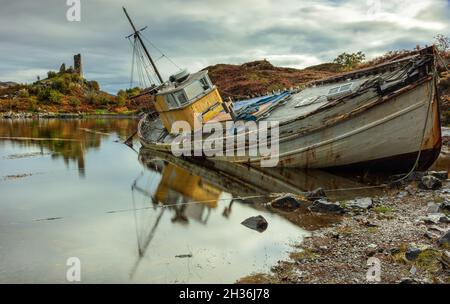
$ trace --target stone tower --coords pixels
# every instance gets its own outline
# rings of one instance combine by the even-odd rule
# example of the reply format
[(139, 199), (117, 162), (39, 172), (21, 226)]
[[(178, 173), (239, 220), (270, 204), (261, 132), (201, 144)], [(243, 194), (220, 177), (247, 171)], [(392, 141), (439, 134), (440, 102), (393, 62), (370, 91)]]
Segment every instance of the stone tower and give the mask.
[(74, 56), (74, 73), (79, 74), (81, 76), (83, 76), (83, 71), (81, 58), (81, 54), (78, 54)]

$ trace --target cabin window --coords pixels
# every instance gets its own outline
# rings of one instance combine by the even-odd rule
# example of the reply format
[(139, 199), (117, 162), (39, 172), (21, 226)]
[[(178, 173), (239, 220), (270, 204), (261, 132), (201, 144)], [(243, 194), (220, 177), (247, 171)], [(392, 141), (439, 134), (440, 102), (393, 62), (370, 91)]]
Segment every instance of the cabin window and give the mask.
[(175, 93), (174, 94), (174, 95), (178, 102), (181, 106), (187, 103), (188, 103), (188, 99), (186, 97), (184, 93), (184, 91), (180, 91)]
[(185, 87), (185, 91), (187, 99), (190, 101), (194, 99), (203, 94), (205, 90), (203, 86), (200, 81), (197, 80)]
[(178, 107), (179, 106), (178, 103), (175, 98), (172, 94), (167, 94), (169, 95), (165, 95), (165, 99), (167, 106), (168, 104), (169, 109), (173, 109)]
[(200, 82), (202, 86), (205, 91), (210, 89), (210, 87), (211, 87), (209, 82), (207, 78), (205, 77), (204, 77), (200, 79)]

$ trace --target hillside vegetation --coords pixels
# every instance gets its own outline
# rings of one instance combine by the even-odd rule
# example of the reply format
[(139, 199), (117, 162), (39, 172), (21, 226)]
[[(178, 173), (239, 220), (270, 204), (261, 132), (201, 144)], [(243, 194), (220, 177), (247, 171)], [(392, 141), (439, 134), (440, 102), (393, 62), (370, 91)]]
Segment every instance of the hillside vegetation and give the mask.
[(97, 81), (89, 81), (85, 79), (78, 74), (69, 72), (56, 72), (50, 71), (47, 78), (43, 80), (39, 80), (31, 84), (14, 84), (0, 87), (0, 112), (17, 111), (67, 113), (123, 113), (125, 114), (141, 110), (146, 107), (147, 103), (142, 100), (132, 100), (128, 97), (138, 94), (140, 92), (139, 88), (119, 91), (117, 96), (109, 94), (101, 90)]

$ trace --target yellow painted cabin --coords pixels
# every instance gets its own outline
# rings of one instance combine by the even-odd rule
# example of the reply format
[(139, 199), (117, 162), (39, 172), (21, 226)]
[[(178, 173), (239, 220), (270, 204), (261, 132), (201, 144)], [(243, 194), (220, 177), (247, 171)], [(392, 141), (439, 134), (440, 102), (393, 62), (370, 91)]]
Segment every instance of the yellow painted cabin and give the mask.
[(206, 122), (223, 110), (222, 103), (222, 99), (215, 85), (214, 86), (208, 76), (208, 71), (202, 71), (189, 75), (185, 72), (179, 79), (175, 79), (167, 86), (162, 89), (156, 94), (155, 107), (164, 126), (171, 133), (172, 124), (176, 121), (184, 121), (188, 122), (193, 130), (195, 130), (194, 125), (195, 113), (201, 113), (203, 118), (202, 123)]

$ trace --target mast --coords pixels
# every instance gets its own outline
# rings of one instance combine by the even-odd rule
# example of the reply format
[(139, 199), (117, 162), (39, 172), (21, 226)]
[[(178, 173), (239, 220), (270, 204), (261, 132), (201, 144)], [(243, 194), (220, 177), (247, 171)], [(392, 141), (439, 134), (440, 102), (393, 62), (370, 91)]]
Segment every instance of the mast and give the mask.
[(165, 83), (164, 82), (149, 52), (143, 42), (138, 30), (136, 28), (126, 10), (124, 6), (123, 8), (124, 12), (132, 27), (134, 32), (135, 38), (136, 36), (138, 40), (143, 48), (143, 49), (149, 60), (161, 84)]

